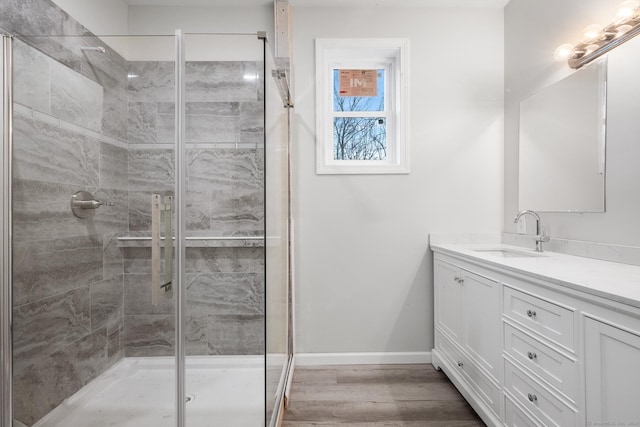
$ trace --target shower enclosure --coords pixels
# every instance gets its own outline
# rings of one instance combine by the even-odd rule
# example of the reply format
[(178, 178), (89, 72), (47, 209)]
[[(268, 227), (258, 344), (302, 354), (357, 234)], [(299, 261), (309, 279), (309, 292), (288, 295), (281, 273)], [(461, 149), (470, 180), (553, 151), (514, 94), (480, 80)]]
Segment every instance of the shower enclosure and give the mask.
[(39, 36), (15, 26), (3, 35), (2, 131), (3, 137), (2, 202), (2, 412), (0, 426), (180, 426), (274, 426), (281, 405), (289, 360), (288, 325), (289, 249), (288, 226), (288, 109), (281, 96), (287, 75), (276, 67), (265, 34), (176, 34), (163, 36), (94, 36), (58, 9), (65, 22), (65, 34)]

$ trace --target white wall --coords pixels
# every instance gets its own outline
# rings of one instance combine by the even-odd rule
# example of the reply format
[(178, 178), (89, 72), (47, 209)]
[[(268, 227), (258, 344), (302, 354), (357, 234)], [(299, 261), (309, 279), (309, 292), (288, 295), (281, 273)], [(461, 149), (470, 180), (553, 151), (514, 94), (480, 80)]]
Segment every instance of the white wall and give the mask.
[[(98, 36), (109, 35), (126, 35), (128, 32), (128, 5), (126, 0), (52, 0), (56, 4), (93, 33)], [(128, 47), (128, 39), (120, 37), (101, 37), (104, 42), (124, 57), (127, 57)]]
[[(296, 344), (298, 352), (411, 352), (430, 351), (433, 345), (432, 263), (427, 241), (429, 232), (487, 231), (499, 232), (502, 224), (503, 76), (503, 9), (436, 8), (387, 8), (371, 7), (364, 9), (296, 7), (293, 11), (293, 45), (295, 96), (293, 127), (293, 160), (295, 239)], [(314, 39), (330, 37), (405, 37), (410, 39), (410, 124), (411, 170), (410, 175), (378, 176), (315, 175), (315, 100)]]
[(128, 6), (126, 0), (53, 0), (58, 6), (64, 10), (92, 32), (97, 35), (116, 35), (127, 34), (128, 28)]
[[(553, 61), (553, 51), (562, 43), (579, 41), (583, 28), (593, 23), (608, 24), (616, 11), (617, 3), (609, 0), (512, 0), (505, 8), (505, 177), (504, 231), (515, 232), (515, 226), (512, 220), (518, 209), (518, 130), (520, 101), (532, 93), (553, 83), (572, 72), (566, 64)], [(542, 213), (543, 222), (552, 237), (640, 246), (640, 226), (637, 218), (640, 207), (640, 146), (638, 139), (640, 124), (636, 114), (640, 109), (640, 80), (636, 77), (640, 71), (640, 62), (633, 58), (640, 58), (640, 40), (635, 39), (609, 53), (607, 114), (606, 213)], [(540, 172), (544, 174), (544, 165), (540, 165)]]
[[(248, 33), (244, 36), (200, 36), (192, 35), (186, 36), (186, 56), (188, 61), (203, 60), (209, 61), (220, 60), (254, 60), (263, 59), (262, 44), (257, 41), (257, 31), (266, 31), (271, 45), (273, 45), (274, 24), (273, 6), (231, 7), (183, 6), (179, 7), (161, 6), (129, 6), (129, 33), (135, 35), (147, 35), (152, 34), (173, 35), (178, 28), (187, 33)], [(173, 60), (173, 50), (153, 45), (153, 41), (145, 40), (140, 43), (133, 39), (130, 48), (130, 58), (137, 60)]]

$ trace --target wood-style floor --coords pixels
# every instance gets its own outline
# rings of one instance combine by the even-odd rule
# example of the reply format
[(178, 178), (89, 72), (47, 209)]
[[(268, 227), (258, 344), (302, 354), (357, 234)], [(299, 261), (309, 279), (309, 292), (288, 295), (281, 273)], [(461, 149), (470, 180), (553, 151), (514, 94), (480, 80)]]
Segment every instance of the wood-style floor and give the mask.
[(434, 369), (432, 365), (361, 365), (310, 367), (299, 367), (295, 369), (287, 410), (284, 416), (283, 427), (349, 426), (353, 427), (402, 426), (443, 427), (476, 427), (485, 425), (443, 373)]

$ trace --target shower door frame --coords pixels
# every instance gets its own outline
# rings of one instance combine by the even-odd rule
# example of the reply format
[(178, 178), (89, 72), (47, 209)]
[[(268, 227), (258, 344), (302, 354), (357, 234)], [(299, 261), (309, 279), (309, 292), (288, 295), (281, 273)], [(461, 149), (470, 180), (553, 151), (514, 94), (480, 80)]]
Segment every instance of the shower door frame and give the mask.
[(185, 278), (186, 247), (185, 243), (186, 229), (186, 172), (185, 119), (185, 98), (186, 86), (184, 77), (186, 67), (184, 37), (182, 30), (177, 29), (175, 33), (176, 56), (175, 61), (175, 101), (176, 105), (175, 120), (175, 158), (174, 162), (175, 174), (175, 182), (174, 186), (176, 211), (175, 222), (175, 269), (176, 273), (175, 330), (176, 389), (176, 427), (186, 427), (186, 327), (186, 294), (184, 290)]
[(11, 279), (12, 267), (12, 133), (12, 60), (11, 51), (12, 36), (0, 29), (2, 63), (1, 78), (2, 86), (0, 93), (2, 100), (0, 107), (0, 129), (2, 136), (2, 167), (0, 175), (0, 185), (2, 210), (0, 214), (1, 225), (0, 232), (0, 348), (0, 427), (11, 427), (13, 423), (12, 368), (12, 284)]

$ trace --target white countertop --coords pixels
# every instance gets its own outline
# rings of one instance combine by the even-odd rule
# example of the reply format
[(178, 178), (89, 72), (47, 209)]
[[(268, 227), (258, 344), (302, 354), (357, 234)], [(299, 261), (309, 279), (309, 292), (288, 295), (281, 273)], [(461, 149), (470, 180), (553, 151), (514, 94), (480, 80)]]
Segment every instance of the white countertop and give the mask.
[[(640, 266), (606, 261), (551, 252), (543, 252), (539, 254), (530, 249), (498, 243), (448, 244), (431, 242), (432, 251), (461, 256), (470, 259), (481, 260), (486, 264), (523, 274), (562, 286), (602, 297), (625, 304), (640, 308)], [(489, 249), (503, 249), (539, 256), (532, 256), (512, 258), (502, 258), (492, 254), (477, 251)]]

